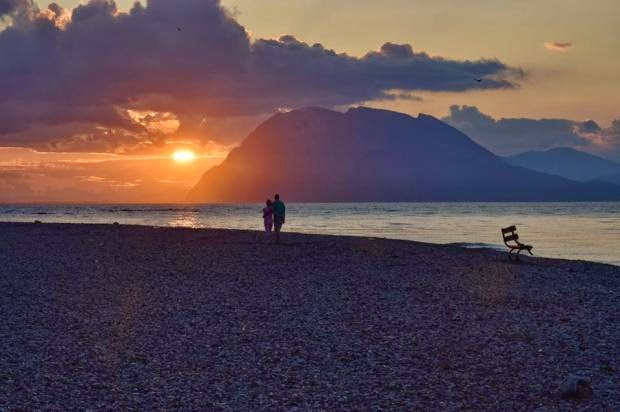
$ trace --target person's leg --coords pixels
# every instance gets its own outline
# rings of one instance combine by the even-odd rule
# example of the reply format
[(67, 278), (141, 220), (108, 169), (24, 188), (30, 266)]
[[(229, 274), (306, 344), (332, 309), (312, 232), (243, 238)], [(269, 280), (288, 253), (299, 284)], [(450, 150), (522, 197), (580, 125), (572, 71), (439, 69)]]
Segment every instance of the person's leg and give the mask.
[(274, 227), (275, 229), (275, 242), (279, 244), (280, 242), (280, 234), (282, 225), (279, 219), (276, 219)]
[(264, 223), (265, 233), (266, 238), (269, 239), (272, 231), (272, 222), (265, 221)]

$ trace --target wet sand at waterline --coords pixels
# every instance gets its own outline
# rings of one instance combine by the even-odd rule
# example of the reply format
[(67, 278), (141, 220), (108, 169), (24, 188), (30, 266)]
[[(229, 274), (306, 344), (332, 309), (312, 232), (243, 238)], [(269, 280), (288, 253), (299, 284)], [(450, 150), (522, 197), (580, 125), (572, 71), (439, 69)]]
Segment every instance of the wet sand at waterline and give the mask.
[[(508, 263), (505, 253), (484, 249), (472, 249), (395, 240), (314, 235), (285, 234), (283, 246), (266, 243), (263, 233), (246, 231), (182, 229), (129, 226), (0, 223), (0, 409), (99, 409), (306, 410), (310, 409), (471, 410), (614, 410), (619, 404), (620, 323), (618, 319), (620, 267), (579, 261), (526, 258), (520, 264)], [(590, 400), (563, 400), (558, 387), (572, 373), (590, 378), (594, 394)]]

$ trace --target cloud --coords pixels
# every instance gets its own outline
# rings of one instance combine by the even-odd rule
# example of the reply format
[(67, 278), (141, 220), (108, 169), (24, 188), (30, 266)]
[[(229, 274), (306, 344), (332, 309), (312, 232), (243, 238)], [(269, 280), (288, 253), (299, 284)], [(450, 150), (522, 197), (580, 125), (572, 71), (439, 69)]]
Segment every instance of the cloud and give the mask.
[(36, 9), (36, 6), (33, 1), (27, 0), (0, 0), (0, 17), (12, 16), (22, 11), (30, 9)]
[(565, 52), (572, 47), (573, 43), (569, 42), (545, 42), (544, 45), (548, 50), (559, 52)]
[(479, 111), (478, 107), (470, 106), (456, 106), (450, 106), (450, 115), (442, 119), (463, 132), (480, 144), (495, 153), (501, 155), (509, 155), (532, 150), (545, 150), (556, 147), (571, 147), (612, 158), (620, 159), (620, 119), (613, 122), (609, 128), (602, 128), (595, 122), (591, 120), (583, 122), (566, 119), (544, 119), (510, 118), (496, 119)]
[[(129, 12), (120, 12), (113, 0), (92, 0), (71, 10), (65, 10), (56, 3), (41, 11), (32, 0), (0, 0), (0, 12), (13, 23), (0, 34), (0, 144), (19, 139), (22, 146), (46, 144), (44, 140), (29, 140), (27, 132), (38, 127), (89, 126), (93, 135), (102, 128), (133, 136), (140, 142), (152, 141), (152, 131), (142, 123), (133, 121), (128, 111), (170, 113), (181, 122), (179, 130), (197, 130), (204, 118), (214, 119), (261, 116), (283, 107), (350, 105), (361, 102), (412, 96), (415, 91), (465, 91), (475, 89), (511, 89), (524, 73), (495, 59), (464, 61), (446, 59), (415, 50), (410, 45), (387, 43), (361, 57), (339, 53), (320, 44), (308, 44), (289, 35), (274, 39), (251, 39), (248, 33), (217, 0), (149, 0), (145, 6), (137, 2)], [(485, 78), (484, 82), (473, 82), (472, 78)], [(67, 136), (67, 140), (75, 142), (75, 136)]]
[(17, 7), (18, 1), (16, 0), (0, 0), (0, 17), (4, 17), (6, 15), (12, 14)]
[(386, 93), (381, 100), (390, 101), (400, 100), (405, 101), (411, 101), (420, 102), (425, 100), (423, 98), (412, 93), (407, 91), (401, 91), (395, 90), (397, 91), (391, 91)]
[(0, 22), (7, 19), (10, 19), (14, 27), (24, 27), (40, 13), (37, 5), (34, 0), (0, 0)]

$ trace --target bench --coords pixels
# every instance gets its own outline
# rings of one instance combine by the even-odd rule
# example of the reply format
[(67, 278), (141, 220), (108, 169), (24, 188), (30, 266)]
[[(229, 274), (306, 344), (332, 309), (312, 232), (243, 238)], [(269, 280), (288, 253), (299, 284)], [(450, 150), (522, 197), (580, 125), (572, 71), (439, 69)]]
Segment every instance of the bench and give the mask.
[[(516, 257), (516, 261), (519, 261), (520, 254), (523, 250), (527, 251), (531, 255), (533, 255), (532, 251), (533, 246), (520, 243), (518, 234), (516, 232), (517, 229), (515, 225), (509, 227), (501, 229), (505, 245), (510, 249), (508, 257), (512, 261), (514, 256)], [(516, 254), (512, 254), (516, 251)]]

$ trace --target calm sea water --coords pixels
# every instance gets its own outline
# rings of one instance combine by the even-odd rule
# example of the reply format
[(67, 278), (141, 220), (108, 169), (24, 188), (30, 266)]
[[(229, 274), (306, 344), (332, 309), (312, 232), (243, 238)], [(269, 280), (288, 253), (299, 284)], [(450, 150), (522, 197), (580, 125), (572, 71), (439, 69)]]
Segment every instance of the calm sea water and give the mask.
[[(472, 247), (502, 247), (500, 228), (516, 224), (522, 240), (535, 246), (534, 253), (539, 256), (596, 261), (620, 265), (620, 202), (597, 203), (389, 203), (317, 204), (287, 204), (287, 218), (286, 231), (325, 234), (382, 237), (444, 244), (457, 243)], [(199, 228), (222, 228), (262, 230), (262, 205), (256, 204), (238, 205), (0, 205), (0, 221), (27, 222), (38, 220), (45, 222), (88, 223), (113, 223), (158, 226), (179, 226)]]

